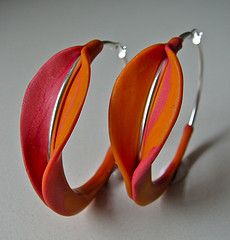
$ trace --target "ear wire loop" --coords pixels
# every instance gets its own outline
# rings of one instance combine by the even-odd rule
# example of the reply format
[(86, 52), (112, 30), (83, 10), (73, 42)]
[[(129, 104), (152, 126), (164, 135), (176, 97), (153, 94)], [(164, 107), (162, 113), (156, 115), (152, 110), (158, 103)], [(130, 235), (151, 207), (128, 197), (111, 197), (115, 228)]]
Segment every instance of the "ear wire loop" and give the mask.
[[(190, 140), (193, 131), (196, 118), (199, 106), (202, 89), (204, 78), (203, 80), (204, 64), (203, 53), (201, 40), (202, 38), (203, 32), (198, 31), (197, 29), (193, 29), (192, 31), (181, 34), (180, 37), (184, 40), (187, 38), (191, 39), (193, 44), (197, 46), (198, 54), (198, 62), (199, 66), (198, 73), (198, 82), (196, 95), (193, 107), (190, 116), (189, 120), (184, 129), (184, 131), (178, 148), (174, 159), (178, 159), (180, 163), (180, 165), (178, 169), (177, 169), (173, 178), (173, 183), (175, 183), (181, 180), (185, 174), (186, 174), (187, 170), (183, 163), (184, 162), (181, 162)], [(180, 171), (180, 166), (182, 167)]]
[(187, 172), (187, 167), (183, 164), (182, 159), (189, 143), (194, 127), (194, 125), (196, 118), (199, 106), (200, 100), (203, 84), (204, 79), (203, 78), (204, 66), (204, 62), (202, 45), (201, 41), (203, 33), (203, 32), (198, 31), (197, 29), (193, 29), (192, 31), (181, 34), (180, 36), (184, 41), (187, 37), (188, 38), (192, 39), (192, 43), (197, 46), (198, 54), (198, 62), (199, 66), (198, 73), (198, 79), (197, 90), (195, 99), (193, 107), (191, 112), (190, 117), (188, 122), (184, 128), (183, 134), (181, 139), (175, 156), (174, 159), (179, 161), (181, 165), (177, 169), (172, 180), (174, 184), (175, 183), (179, 181), (184, 177)]
[[(73, 71), (76, 66), (80, 60), (80, 57), (78, 57), (69, 71), (61, 87), (56, 100), (52, 114), (49, 130), (48, 139), (48, 159), (50, 159), (51, 146), (51, 142), (54, 126), (55, 121), (57, 116), (58, 109), (59, 109), (62, 98), (69, 81), (71, 77)], [(127, 47), (119, 42), (116, 42), (105, 40), (103, 41), (102, 41), (104, 45), (107, 45), (114, 48), (118, 53), (118, 58), (122, 60), (124, 64), (127, 64), (128, 60), (127, 59)]]

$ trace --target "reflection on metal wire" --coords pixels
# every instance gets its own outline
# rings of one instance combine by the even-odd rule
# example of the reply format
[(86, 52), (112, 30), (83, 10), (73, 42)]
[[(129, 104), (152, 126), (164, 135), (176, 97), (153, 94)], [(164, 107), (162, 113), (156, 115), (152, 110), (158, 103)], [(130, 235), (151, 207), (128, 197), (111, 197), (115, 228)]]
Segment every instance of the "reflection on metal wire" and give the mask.
[(189, 38), (191, 38), (194, 45), (196, 45), (198, 50), (199, 57), (198, 84), (197, 92), (194, 105), (192, 109), (192, 110), (188, 123), (189, 126), (194, 126), (194, 124), (196, 117), (199, 105), (202, 88), (203, 82), (203, 67), (204, 69), (203, 62), (203, 52), (201, 43), (201, 39), (203, 35), (203, 32), (198, 31), (197, 29), (194, 29), (190, 32), (186, 32), (180, 35), (180, 37), (184, 39)]

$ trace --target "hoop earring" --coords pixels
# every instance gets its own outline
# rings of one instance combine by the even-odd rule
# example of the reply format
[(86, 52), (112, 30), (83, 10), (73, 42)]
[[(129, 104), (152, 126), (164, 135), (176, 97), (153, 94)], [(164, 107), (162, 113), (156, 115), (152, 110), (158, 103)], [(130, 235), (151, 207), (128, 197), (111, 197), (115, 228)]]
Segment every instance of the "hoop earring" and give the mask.
[(62, 162), (62, 151), (70, 136), (77, 122), (85, 100), (90, 80), (90, 65), (93, 60), (101, 51), (104, 45), (109, 45), (114, 46), (118, 53), (119, 58), (126, 60), (126, 47), (117, 42), (94, 40), (84, 45), (72, 47), (65, 49), (51, 57), (40, 69), (31, 81), (25, 93), (22, 107), (20, 123), (21, 144), (25, 166), (32, 184), (35, 190), (44, 203), (50, 208), (59, 214), (69, 216), (77, 213), (84, 209), (92, 200), (108, 179), (114, 168), (114, 160), (110, 147), (107, 152), (104, 160), (94, 175), (85, 184), (80, 187), (75, 189), (71, 189), (66, 179)]
[[(172, 38), (168, 43), (153, 45), (145, 49), (135, 56), (126, 66), (122, 71), (115, 83), (110, 101), (109, 112), (109, 131), (112, 150), (116, 162), (124, 179), (128, 195), (132, 199), (139, 205), (147, 205), (159, 197), (165, 191), (175, 175), (189, 142), (192, 132), (198, 108), (203, 80), (203, 57), (201, 47), (201, 41), (202, 33), (195, 29), (182, 34), (178, 37)], [(193, 43), (198, 46), (200, 68), (199, 73), (198, 90), (196, 95), (195, 104), (192, 110), (190, 118), (184, 129), (182, 137), (175, 156), (162, 175), (153, 182), (151, 178), (151, 165), (158, 155), (169, 135), (177, 119), (181, 107), (183, 91), (183, 81), (182, 70), (176, 54), (182, 47), (182, 43), (187, 38), (191, 38)]]

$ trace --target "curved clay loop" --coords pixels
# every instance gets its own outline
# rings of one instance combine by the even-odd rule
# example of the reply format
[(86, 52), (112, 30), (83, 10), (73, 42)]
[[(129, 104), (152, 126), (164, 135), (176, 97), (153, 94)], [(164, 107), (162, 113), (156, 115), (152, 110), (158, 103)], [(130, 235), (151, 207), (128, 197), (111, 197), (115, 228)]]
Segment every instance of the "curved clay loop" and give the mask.
[[(67, 182), (63, 168), (61, 154), (64, 147), (73, 130), (82, 109), (88, 89), (90, 77), (90, 63), (102, 49), (103, 45), (100, 40), (94, 40), (83, 46), (79, 46), (66, 49), (55, 55), (42, 66), (27, 88), (23, 103), (21, 117), (21, 142), (25, 165), (31, 181), (40, 198), (52, 209), (58, 213), (64, 215), (72, 215), (78, 213), (88, 205), (95, 196), (98, 191), (108, 179), (114, 166), (114, 159), (111, 150), (109, 149), (102, 164), (92, 178), (86, 183), (76, 190), (72, 190)], [(75, 67), (71, 72), (69, 80), (61, 99), (55, 119), (51, 142), (50, 160), (48, 157), (48, 140), (51, 120), (57, 97), (68, 74), (73, 66)], [(78, 58), (78, 63), (74, 66)]]
[(148, 93), (155, 75), (160, 64), (165, 57), (164, 44), (158, 44), (150, 47), (144, 50), (130, 61), (123, 70), (119, 76), (114, 86), (110, 101), (109, 112), (109, 130), (112, 149), (117, 164), (125, 181), (127, 192), (131, 198), (131, 181), (133, 173), (139, 162), (138, 158), (139, 140), (141, 123), (144, 109)]
[(20, 125), (21, 143), (25, 166), (33, 187), (43, 201), (42, 190), (42, 180), (43, 174), (48, 162), (48, 135), (52, 113), (58, 94), (67, 74), (68, 74), (69, 70), (81, 53), (82, 46), (76, 46), (78, 47), (73, 47), (63, 50), (52, 57), (44, 64), (30, 82), (26, 90), (23, 101), (21, 114)]
[(152, 182), (151, 173), (151, 163), (155, 160), (156, 156), (159, 152), (155, 155), (152, 156), (152, 160), (146, 161), (146, 163), (143, 161), (140, 165), (138, 170), (136, 170), (140, 172), (134, 174), (132, 183), (133, 191), (133, 200), (138, 204), (144, 206), (152, 202), (162, 195), (167, 188), (171, 182), (179, 166), (184, 155), (185, 151), (187, 147), (193, 131), (193, 127), (186, 125), (184, 129), (183, 134), (179, 146), (175, 155), (173, 159), (162, 175), (157, 179)]
[[(170, 133), (177, 119), (181, 105), (183, 90), (183, 79), (181, 67), (176, 55), (177, 51), (182, 47), (182, 39), (177, 37), (172, 39), (166, 44), (162, 44), (154, 45), (140, 52), (124, 69), (116, 81), (110, 104), (109, 121), (111, 144), (115, 159), (120, 169), (125, 181), (128, 194), (135, 202), (141, 205), (145, 205), (153, 201), (162, 194), (167, 187), (173, 177), (182, 157), (186, 145), (192, 131), (190, 127), (186, 127), (185, 133), (180, 147), (176, 156), (162, 176), (157, 180), (152, 183), (151, 176), (151, 165), (159, 153)], [(156, 73), (163, 61), (164, 63), (163, 67), (153, 94), (146, 121), (142, 139), (139, 147), (141, 124), (143, 118), (144, 110), (148, 95)]]

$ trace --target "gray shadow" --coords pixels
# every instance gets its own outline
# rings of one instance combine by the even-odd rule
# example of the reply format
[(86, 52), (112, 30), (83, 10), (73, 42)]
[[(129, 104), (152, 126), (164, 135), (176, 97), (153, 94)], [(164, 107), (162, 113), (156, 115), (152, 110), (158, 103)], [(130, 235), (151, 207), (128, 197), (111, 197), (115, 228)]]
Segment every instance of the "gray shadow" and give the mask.
[[(228, 128), (213, 137), (202, 144), (193, 151), (182, 161), (183, 163), (180, 167), (176, 175), (174, 180), (167, 190), (161, 198), (162, 204), (171, 207), (181, 207), (185, 201), (185, 189), (187, 177), (189, 173), (194, 165), (201, 157), (215, 146), (219, 144), (226, 139), (230, 132), (230, 128)], [(89, 208), (89, 212), (91, 216), (95, 216), (100, 219), (100, 218), (104, 219), (105, 216), (108, 221), (114, 222), (116, 218), (116, 214), (114, 211), (114, 194), (123, 182), (122, 176), (118, 170), (111, 175), (109, 180), (99, 192)], [(219, 188), (220, 180), (223, 177), (221, 172), (210, 173), (210, 177), (203, 183), (200, 185), (211, 185), (212, 187), (204, 197), (202, 194), (202, 188), (199, 188), (200, 182), (195, 188), (191, 190), (196, 196), (198, 206), (202, 202), (206, 203), (208, 199), (210, 199), (218, 196), (222, 191), (226, 191), (227, 190), (220, 187)], [(226, 171), (229, 171), (230, 166), (226, 166)], [(197, 204), (193, 202), (193, 207)], [(220, 156), (220, 158), (224, 158), (224, 156)], [(179, 178), (176, 176), (180, 174)], [(222, 186), (226, 186), (223, 183)]]
[[(171, 205), (175, 203), (177, 205), (184, 201), (185, 195), (185, 189), (187, 177), (189, 173), (194, 165), (205, 153), (218, 144), (226, 139), (230, 132), (230, 128), (229, 127), (202, 144), (189, 154), (182, 162), (182, 164), (169, 188), (163, 196), (162, 198), (163, 202)], [(224, 184), (220, 184), (223, 178), (223, 172), (228, 173), (230, 166), (224, 166), (223, 171), (218, 171), (210, 174), (210, 178), (204, 183), (202, 183), (203, 186), (212, 186), (212, 188), (208, 189), (208, 193), (204, 196), (202, 192), (202, 188), (198, 189), (192, 189), (195, 195), (196, 193), (197, 204), (200, 204), (202, 200), (207, 201), (213, 197), (218, 197), (224, 189)], [(219, 156), (217, 163), (221, 160), (224, 156)], [(201, 184), (196, 186), (199, 188)]]
[(116, 191), (119, 186), (123, 183), (123, 179), (118, 169), (116, 169), (112, 174), (110, 177), (109, 181), (106, 183), (98, 193), (95, 198), (93, 202), (91, 203), (90, 212), (98, 216), (109, 216), (111, 220), (112, 215), (115, 215), (113, 206), (114, 202), (114, 191)]

